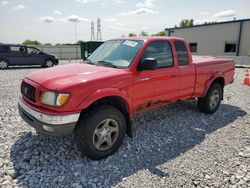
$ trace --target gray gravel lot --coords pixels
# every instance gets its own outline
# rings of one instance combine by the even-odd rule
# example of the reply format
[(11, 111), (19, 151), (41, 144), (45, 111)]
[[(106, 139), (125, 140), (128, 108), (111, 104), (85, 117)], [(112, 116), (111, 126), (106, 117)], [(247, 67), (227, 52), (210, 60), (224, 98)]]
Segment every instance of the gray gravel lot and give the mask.
[(218, 112), (212, 115), (207, 115), (199, 112), (195, 101), (180, 102), (157, 110), (145, 113), (133, 118), (133, 124), (134, 138), (126, 138), (122, 146), (116, 154), (100, 161), (92, 161), (83, 156), (78, 152), (74, 143), (74, 136), (63, 138), (57, 138), (38, 134), (19, 117), (17, 107), (17, 100), (19, 92), (20, 79), (30, 72), (41, 68), (12, 68), (8, 70), (0, 70), (0, 187), (129, 187), (230, 187), (250, 187), (250, 87), (241, 85), (245, 69), (236, 69), (235, 83), (226, 87), (224, 100)]

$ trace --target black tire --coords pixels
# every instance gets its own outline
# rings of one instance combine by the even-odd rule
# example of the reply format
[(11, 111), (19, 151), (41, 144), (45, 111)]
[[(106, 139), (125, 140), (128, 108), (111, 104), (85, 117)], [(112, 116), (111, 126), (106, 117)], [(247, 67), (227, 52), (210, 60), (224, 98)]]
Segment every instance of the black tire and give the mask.
[[(82, 114), (79, 120), (75, 130), (75, 137), (77, 146), (84, 156), (85, 155), (91, 159), (98, 160), (105, 158), (113, 154), (118, 150), (122, 143), (124, 139), (126, 131), (126, 121), (124, 115), (117, 109), (111, 106), (102, 105), (104, 106), (97, 106), (93, 108)], [(102, 142), (104, 140), (101, 133), (105, 130), (107, 132), (104, 125), (102, 125), (102, 122), (111, 121), (111, 120), (117, 123), (115, 127), (119, 130), (118, 133), (110, 133), (107, 135), (112, 135), (110, 138), (113, 136), (113, 144), (109, 148), (105, 149), (105, 144), (107, 145), (109, 144), (104, 143), (100, 146), (100, 150), (96, 145), (96, 139), (99, 140), (99, 138), (95, 135), (99, 134)], [(117, 128), (117, 124), (118, 124), (118, 128)]]
[(204, 112), (205, 113), (211, 114), (215, 113), (218, 109), (221, 103), (223, 93), (223, 89), (221, 85), (217, 83), (215, 83), (211, 85), (205, 97), (203, 98), (199, 98), (198, 100), (198, 104), (200, 111)]
[(5, 60), (0, 60), (0, 69), (7, 69), (8, 67), (8, 62)]
[(45, 59), (44, 66), (45, 67), (49, 68), (54, 66), (54, 61), (50, 59), (47, 59), (46, 61)]

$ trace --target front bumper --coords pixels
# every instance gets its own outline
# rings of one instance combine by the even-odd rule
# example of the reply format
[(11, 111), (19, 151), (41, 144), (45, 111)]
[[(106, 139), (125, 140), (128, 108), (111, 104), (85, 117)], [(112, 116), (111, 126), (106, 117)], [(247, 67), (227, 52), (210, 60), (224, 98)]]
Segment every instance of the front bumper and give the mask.
[(27, 106), (22, 100), (20, 97), (18, 103), (19, 113), (20, 115), (24, 121), (36, 129), (37, 132), (39, 132), (50, 135), (57, 136), (66, 136), (72, 134), (80, 115), (80, 113), (71, 114), (67, 115), (50, 115), (36, 111)]
[(55, 58), (54, 63), (56, 65), (58, 65), (59, 61), (57, 58)]

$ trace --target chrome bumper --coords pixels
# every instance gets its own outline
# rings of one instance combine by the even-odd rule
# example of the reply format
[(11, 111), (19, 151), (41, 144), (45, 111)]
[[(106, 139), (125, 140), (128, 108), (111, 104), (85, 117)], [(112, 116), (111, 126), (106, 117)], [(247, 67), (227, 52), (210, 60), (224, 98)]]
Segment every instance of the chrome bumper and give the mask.
[(21, 98), (20, 97), (18, 103), (19, 113), (20, 115), (25, 122), (36, 129), (37, 132), (39, 132), (50, 135), (57, 136), (64, 136), (71, 135), (73, 132), (78, 120), (80, 113), (78, 113), (66, 115), (55, 116), (42, 113), (34, 110), (29, 107), (23, 102)]
[(53, 125), (57, 125), (73, 123), (78, 121), (80, 114), (81, 113), (72, 114), (68, 115), (56, 116), (49, 115), (42, 113), (36, 111), (30, 108), (26, 105), (24, 103), (20, 97), (18, 103), (20, 105), (22, 109), (35, 118), (39, 121), (45, 123)]

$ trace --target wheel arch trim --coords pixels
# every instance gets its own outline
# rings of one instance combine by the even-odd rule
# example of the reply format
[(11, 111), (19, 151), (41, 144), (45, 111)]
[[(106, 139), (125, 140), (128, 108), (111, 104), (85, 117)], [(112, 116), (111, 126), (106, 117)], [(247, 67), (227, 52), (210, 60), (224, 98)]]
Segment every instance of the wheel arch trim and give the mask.
[(128, 114), (130, 115), (132, 111), (132, 106), (129, 101), (130, 101), (128, 94), (123, 90), (121, 90), (114, 88), (104, 88), (106, 89), (102, 89), (98, 90), (85, 98), (86, 99), (83, 99), (77, 107), (78, 108), (82, 109), (86, 109), (96, 102), (107, 97), (120, 97), (124, 101), (127, 106)]
[(223, 73), (221, 72), (217, 72), (211, 77), (212, 78), (208, 80), (205, 86), (205, 87), (202, 97), (205, 97), (209, 89), (214, 82), (219, 79), (223, 79), (223, 86), (221, 87), (224, 87), (225, 82), (225, 78)]

